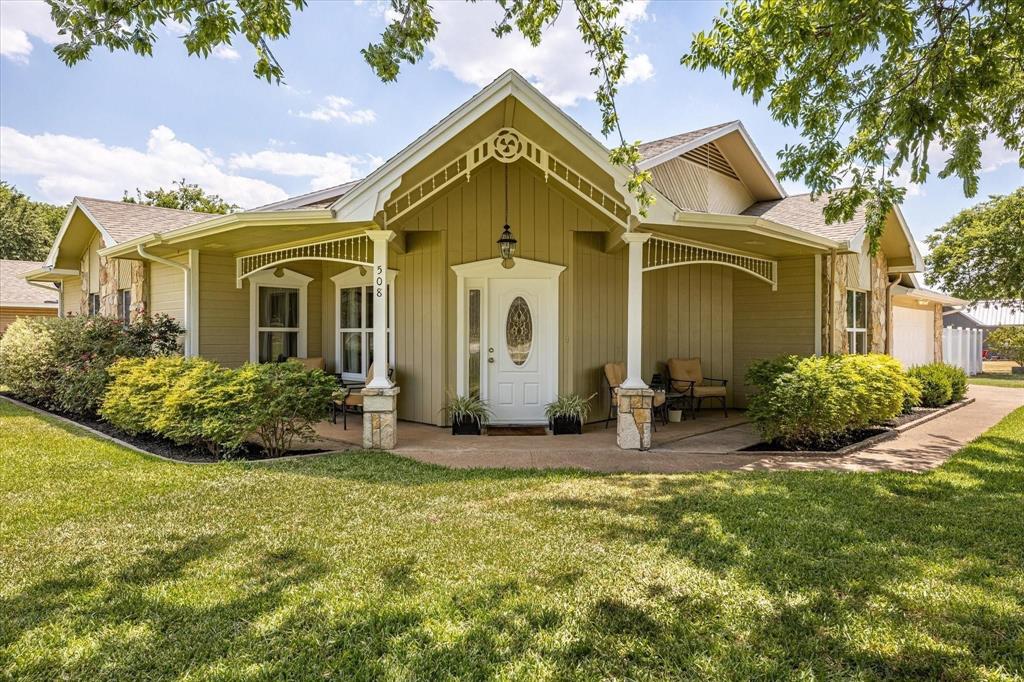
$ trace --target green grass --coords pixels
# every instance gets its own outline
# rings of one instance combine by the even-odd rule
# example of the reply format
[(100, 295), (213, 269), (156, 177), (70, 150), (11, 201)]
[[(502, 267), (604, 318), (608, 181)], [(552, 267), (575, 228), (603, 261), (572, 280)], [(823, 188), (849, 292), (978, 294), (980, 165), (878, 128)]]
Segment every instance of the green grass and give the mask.
[(1024, 375), (1020, 374), (996, 373), (982, 373), (968, 378), (968, 384), (1017, 388), (1024, 388)]
[(451, 471), (380, 454), (342, 455), (270, 464), (176, 465), (138, 455), (0, 401), (0, 676), (22, 679), (338, 679), (537, 678), (726, 679), (832, 678), (1006, 679), (1024, 674), (1024, 411), (1018, 410), (940, 469), (923, 475), (802, 472), (664, 475), (593, 475), (574, 472)]

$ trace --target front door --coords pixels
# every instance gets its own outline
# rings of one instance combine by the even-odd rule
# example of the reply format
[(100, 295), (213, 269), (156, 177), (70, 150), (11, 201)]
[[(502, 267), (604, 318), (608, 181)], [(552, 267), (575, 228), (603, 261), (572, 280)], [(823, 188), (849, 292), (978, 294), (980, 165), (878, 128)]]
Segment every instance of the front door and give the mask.
[(556, 330), (546, 329), (546, 321), (550, 319), (546, 309), (545, 294), (549, 287), (549, 281), (534, 279), (492, 279), (489, 283), (488, 338), (487, 353), (488, 400), (495, 423), (516, 424), (545, 423), (544, 408), (556, 377), (544, 375), (550, 373), (548, 336)]

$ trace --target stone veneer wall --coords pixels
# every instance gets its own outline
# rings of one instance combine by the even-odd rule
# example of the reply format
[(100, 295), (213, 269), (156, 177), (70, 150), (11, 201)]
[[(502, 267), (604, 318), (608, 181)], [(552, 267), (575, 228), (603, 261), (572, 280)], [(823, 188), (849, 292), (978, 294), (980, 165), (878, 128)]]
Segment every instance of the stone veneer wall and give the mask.
[[(837, 255), (834, 260), (836, 286), (832, 292), (832, 306), (829, 305), (829, 286), (833, 268), (833, 258), (825, 255), (822, 260), (822, 352), (826, 354), (831, 353), (848, 353), (848, 340), (846, 332), (846, 301), (847, 273), (849, 258), (844, 255)], [(830, 328), (835, 342), (830, 346)]]
[(887, 349), (887, 337), (890, 326), (887, 317), (887, 310), (891, 310), (891, 306), (886, 305), (889, 292), (888, 287), (887, 260), (880, 250), (871, 260), (871, 289), (869, 295), (870, 316), (868, 322), (869, 341), (871, 352), (876, 353), (885, 353)]
[(943, 351), (943, 326), (944, 322), (943, 313), (943, 306), (940, 304), (935, 304), (934, 309), (934, 347), (933, 362), (944, 362)]
[[(146, 264), (142, 261), (119, 259), (99, 256), (99, 277), (100, 315), (107, 317), (117, 317), (117, 294), (120, 288), (127, 288), (131, 290), (132, 307), (131, 320), (134, 320), (147, 312), (148, 286), (146, 274)], [(85, 315), (88, 311), (88, 300), (90, 280), (90, 254), (87, 249), (81, 260), (81, 283), (82, 291), (80, 312)]]

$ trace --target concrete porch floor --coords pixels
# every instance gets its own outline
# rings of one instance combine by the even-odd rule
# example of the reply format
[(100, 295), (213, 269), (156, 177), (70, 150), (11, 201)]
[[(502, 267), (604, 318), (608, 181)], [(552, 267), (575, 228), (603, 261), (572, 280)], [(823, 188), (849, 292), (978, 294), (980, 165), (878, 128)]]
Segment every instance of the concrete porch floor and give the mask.
[[(581, 461), (593, 463), (595, 469), (606, 470), (625, 455), (634, 457), (643, 453), (623, 451), (617, 447), (615, 422), (606, 425), (602, 422), (585, 425), (583, 435), (561, 436), (453, 436), (448, 428), (410, 422), (400, 421), (398, 429), (398, 446), (392, 452), (422, 461), (457, 467), (502, 466), (514, 468), (525, 467), (579, 467)], [(702, 410), (695, 419), (687, 419), (679, 423), (659, 424), (653, 436), (651, 453), (726, 453), (759, 441), (742, 410), (730, 411), (728, 418), (723, 416), (721, 410)], [(349, 415), (348, 429), (344, 429), (341, 419), (337, 425), (325, 420), (316, 427), (320, 440), (310, 445), (314, 447), (342, 450), (362, 449), (362, 417), (357, 415)]]

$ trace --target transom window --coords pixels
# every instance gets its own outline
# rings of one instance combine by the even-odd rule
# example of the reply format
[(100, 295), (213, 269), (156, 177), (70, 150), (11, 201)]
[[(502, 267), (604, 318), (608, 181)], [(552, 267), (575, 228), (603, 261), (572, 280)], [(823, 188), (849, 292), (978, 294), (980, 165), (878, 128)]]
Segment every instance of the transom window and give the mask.
[(867, 340), (867, 293), (863, 291), (847, 290), (847, 330), (850, 353), (864, 354), (868, 352)]
[[(353, 268), (331, 279), (336, 283), (337, 319), (338, 332), (336, 358), (337, 370), (346, 380), (365, 380), (368, 369), (374, 360), (373, 355), (374, 322), (373, 315), (373, 288), (369, 274), (361, 274), (359, 268)], [(386, 297), (389, 364), (393, 364), (395, 353), (393, 329), (394, 321), (394, 301), (393, 282), (396, 272), (389, 269)]]

